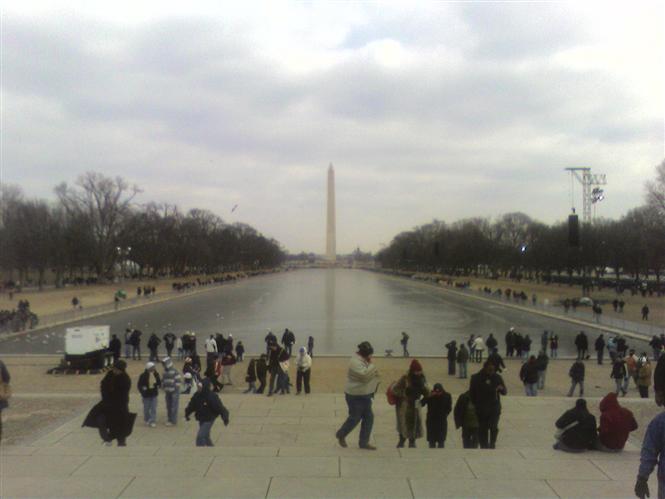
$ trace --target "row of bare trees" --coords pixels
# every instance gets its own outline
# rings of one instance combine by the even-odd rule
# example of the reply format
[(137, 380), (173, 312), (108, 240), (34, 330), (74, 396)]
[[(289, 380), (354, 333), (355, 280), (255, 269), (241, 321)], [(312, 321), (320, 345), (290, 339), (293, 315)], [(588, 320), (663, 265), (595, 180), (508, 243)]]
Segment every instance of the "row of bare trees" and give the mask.
[(276, 266), (285, 257), (277, 241), (267, 238), (248, 225), (226, 223), (210, 211), (195, 209), (183, 214), (176, 206), (155, 204), (139, 205), (134, 202), (139, 189), (120, 178), (110, 178), (98, 173), (89, 172), (79, 177), (75, 185), (60, 184), (56, 188), (57, 202), (26, 199), (18, 187), (3, 186), (0, 207), (0, 268), (6, 272), (17, 272), (19, 281), (29, 272), (35, 272), (41, 288), (48, 273), (53, 272), (55, 284), (59, 287), (66, 278), (82, 275), (91, 276), (101, 281), (111, 279), (122, 272), (139, 276), (180, 275), (199, 273), (213, 273), (227, 270)]
[(658, 288), (665, 268), (665, 160), (657, 168), (657, 178), (647, 184), (647, 204), (632, 210), (619, 220), (597, 220), (590, 224), (582, 224), (580, 231), (580, 247), (569, 246), (567, 222), (548, 225), (539, 222), (520, 212), (506, 214), (494, 220), (483, 218), (466, 219), (450, 224), (436, 220), (396, 236), (389, 245), (377, 254), (377, 259), (384, 267), (409, 270), (436, 271), (452, 275), (484, 274), (488, 276), (525, 277), (549, 280), (563, 276), (568, 278), (603, 277), (610, 268), (616, 281), (627, 276), (635, 280), (655, 277)]

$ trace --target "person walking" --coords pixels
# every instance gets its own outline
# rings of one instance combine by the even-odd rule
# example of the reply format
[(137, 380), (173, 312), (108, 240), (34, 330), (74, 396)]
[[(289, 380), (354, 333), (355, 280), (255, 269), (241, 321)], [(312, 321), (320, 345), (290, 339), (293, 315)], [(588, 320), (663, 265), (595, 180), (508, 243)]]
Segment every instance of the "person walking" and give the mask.
[(139, 329), (134, 329), (131, 334), (132, 356), (132, 360), (141, 360), (141, 354), (140, 345), (142, 333)]
[(2, 412), (9, 407), (9, 400), (11, 396), (11, 390), (10, 386), (11, 376), (6, 366), (2, 360), (0, 360), (0, 443), (2, 440)]
[(549, 333), (547, 330), (543, 330), (543, 332), (541, 335), (541, 351), (542, 351), (546, 352), (548, 347), (549, 337)]
[(396, 411), (397, 427), (399, 438), (397, 447), (401, 449), (408, 438), (409, 448), (416, 448), (416, 439), (421, 438), (423, 433), (422, 422), (420, 411), (420, 398), (429, 396), (429, 391), (427, 387), (422, 367), (418, 360), (414, 359), (410, 365), (408, 373), (402, 376), (392, 387), (392, 391), (396, 398), (396, 403), (395, 407)]
[(106, 445), (111, 446), (113, 440), (117, 440), (118, 446), (126, 446), (126, 439), (132, 432), (136, 414), (129, 412), (129, 394), (131, 387), (131, 379), (126, 373), (126, 361), (118, 360), (103, 378), (100, 384), (100, 389), (102, 400), (89, 411), (82, 425), (84, 427), (97, 428), (102, 439)]
[(131, 357), (132, 349), (132, 331), (130, 328), (126, 328), (125, 333), (124, 339), (125, 351), (125, 359), (129, 359)]
[(467, 379), (467, 364), (469, 360), (469, 353), (466, 347), (462, 341), (459, 350), (456, 355), (456, 361), (458, 365), (459, 377), (461, 379)]
[(557, 430), (555, 437), (556, 441), (553, 447), (556, 450), (576, 453), (595, 448), (597, 439), (596, 423), (596, 419), (588, 410), (587, 405), (585, 400), (580, 398), (576, 402), (575, 407), (565, 412), (555, 423)]
[(469, 350), (470, 361), (475, 363), (475, 335), (473, 334), (472, 333), (467, 341), (467, 346)]
[(230, 352), (225, 352), (221, 360), (222, 372), (222, 376), (221, 381), (222, 385), (233, 385), (231, 374), (233, 366), (236, 362), (235, 356)]
[(649, 312), (650, 312), (649, 308), (647, 304), (646, 304), (642, 307), (641, 311), (642, 315), (642, 320), (648, 321)]
[(527, 334), (526, 334), (522, 341), (522, 358), (524, 359), (528, 359), (530, 355), (530, 352), (532, 341), (529, 335)]
[(214, 335), (211, 334), (205, 342), (206, 358), (206, 370), (210, 369), (212, 365), (213, 366), (219, 355), (219, 348), (218, 343)]
[[(661, 412), (651, 420), (647, 428), (642, 444), (638, 474), (634, 490), (637, 497), (643, 499), (650, 497), (650, 493), (648, 485), (648, 479), (656, 466), (658, 466), (657, 477), (658, 475), (658, 499), (665, 498), (665, 412)], [(663, 389), (665, 378), (663, 371), (665, 356), (662, 356), (658, 363), (654, 377), (654, 387), (656, 391), (656, 402), (658, 406), (662, 406), (665, 399), (663, 397)]]
[(250, 361), (247, 368), (245, 380), (248, 384), (248, 388), (242, 393), (257, 393), (256, 383), (258, 377), (257, 376), (257, 359), (252, 358)]
[(651, 365), (646, 355), (647, 354), (643, 354), (638, 373), (638, 379), (637, 383), (639, 392), (641, 398), (649, 398), (649, 387), (651, 384), (651, 380), (652, 370)]
[(482, 363), (483, 359), (483, 353), (485, 349), (485, 343), (482, 337), (483, 336), (479, 336), (474, 339), (474, 343), (475, 361), (479, 363)]
[(266, 355), (270, 356), (270, 351), (272, 343), (277, 343), (277, 338), (271, 330), (269, 329), (266, 336), (265, 336), (264, 340), (266, 344)]
[(455, 374), (455, 368), (457, 353), (457, 348), (456, 341), (454, 340), (445, 345), (447, 352), (448, 374), (454, 376)]
[(508, 332), (507, 332), (505, 336), (506, 350), (506, 357), (513, 357), (514, 351), (514, 338), (515, 332), (514, 334), (515, 329), (514, 327), (510, 327)]
[(403, 357), (409, 357), (408, 346), (409, 336), (404, 330), (401, 334), (401, 338), (400, 342), (402, 346), (403, 350)]
[(531, 356), (521, 367), (519, 376), (524, 385), (526, 396), (537, 396), (538, 371), (535, 356)]
[(584, 396), (584, 389), (585, 367), (584, 363), (581, 359), (577, 359), (572, 365), (569, 371), (569, 376), (571, 379), (571, 385), (570, 389), (568, 393), (568, 397), (572, 397), (575, 388), (578, 384), (580, 388), (580, 397)]
[(181, 337), (176, 337), (175, 343), (175, 347), (177, 352), (177, 359), (179, 360), (183, 360), (185, 354), (183, 346), (183, 341)]
[(545, 350), (541, 350), (536, 360), (536, 366), (538, 374), (538, 378), (537, 387), (540, 390), (544, 389), (546, 376), (547, 366), (548, 368), (549, 359), (546, 354)]
[(663, 346), (660, 337), (654, 334), (649, 344), (652, 348), (654, 362), (657, 362), (661, 354)]
[(166, 352), (166, 356), (171, 357), (176, 341), (176, 337), (173, 333), (169, 331), (163, 336), (163, 340), (165, 345)]
[(199, 428), (196, 438), (196, 446), (201, 447), (205, 446), (210, 447), (214, 446), (210, 437), (210, 433), (215, 420), (218, 416), (222, 419), (225, 426), (228, 426), (230, 419), (229, 412), (222, 402), (217, 394), (211, 391), (210, 387), (211, 385), (210, 380), (204, 379), (200, 385), (200, 388), (191, 398), (185, 410), (185, 417), (188, 422), (192, 413), (194, 413), (196, 419), (199, 423)]
[(359, 448), (367, 450), (377, 450), (374, 446), (369, 443), (373, 424), (372, 400), (378, 386), (379, 373), (372, 361), (373, 347), (369, 342), (365, 341), (358, 345), (358, 352), (350, 359), (345, 390), (345, 397), (348, 408), (348, 416), (346, 420), (336, 433), (336, 437), (341, 447), (347, 447), (346, 437), (360, 422)]
[(310, 357), (313, 357), (314, 340), (315, 339), (311, 336), (308, 337), (307, 348), (307, 352)]
[(626, 395), (627, 391), (624, 385), (624, 381), (627, 377), (626, 365), (623, 359), (617, 358), (612, 367), (610, 377), (614, 380), (616, 388), (615, 392), (617, 395), (620, 393), (624, 396)]
[(113, 362), (119, 360), (121, 355), (122, 345), (120, 340), (115, 333), (113, 334), (109, 344), (109, 350), (112, 354)]
[(255, 393), (263, 394), (265, 389), (268, 370), (267, 358), (266, 354), (261, 354), (256, 364), (256, 374), (259, 382), (259, 386)]
[(153, 332), (150, 337), (147, 344), (150, 352), (149, 359), (152, 362), (158, 362), (158, 348), (161, 342), (157, 335)]
[(478, 448), (478, 442), (479, 424), (476, 409), (471, 399), (470, 392), (466, 391), (458, 396), (454, 409), (454, 418), (456, 429), (462, 428), (462, 440), (464, 448)]
[(558, 356), (558, 344), (559, 342), (558, 335), (553, 335), (550, 339), (550, 357), (555, 360)]
[(238, 341), (235, 348), (237, 362), (242, 362), (244, 357), (245, 350), (244, 345), (242, 341)]
[(287, 328), (286, 328), (283, 334), (282, 339), (282, 343), (287, 353), (291, 356), (292, 352), (293, 345), (295, 344), (296, 340), (294, 333)]
[(495, 372), (494, 365), (490, 362), (485, 362), (483, 369), (471, 377), (470, 386), (470, 396), (477, 412), (479, 427), (479, 441), (481, 448), (495, 448), (499, 430), (498, 425), (501, 412), (501, 407), (500, 396), (508, 394), (505, 385), (501, 376)]
[(296, 394), (300, 395), (304, 383), (305, 394), (310, 394), (310, 381), (312, 362), (311, 358), (307, 352), (305, 347), (300, 347), (297, 359), (296, 360), (297, 375), (296, 384)]
[(162, 362), (164, 370), (162, 385), (165, 395), (165, 399), (167, 411), (167, 419), (166, 426), (173, 426), (177, 425), (178, 413), (179, 397), (181, 389), (182, 379), (181, 374), (176, 370), (172, 361), (169, 357), (165, 357)]
[(447, 435), (447, 427), (448, 429), (447, 419), (452, 409), (452, 398), (450, 394), (446, 392), (440, 383), (436, 383), (428, 396), (422, 400), (421, 404), (427, 407), (426, 425), (427, 435), (427, 439), (430, 448), (444, 448)]
[(155, 368), (154, 362), (148, 362), (143, 373), (139, 376), (138, 383), (138, 389), (142, 397), (144, 416), (144, 423), (154, 428), (156, 425), (158, 391), (161, 384), (161, 379)]
[(270, 375), (268, 396), (272, 396), (275, 390), (275, 384), (281, 372), (280, 362), (283, 362), (285, 357), (288, 361), (288, 353), (281, 347), (280, 347), (276, 341), (270, 344), (268, 359), (268, 368)]
[(604, 352), (606, 345), (606, 343), (604, 339), (604, 335), (601, 333), (595, 342), (594, 347), (597, 354), (597, 361), (598, 365), (602, 365), (603, 363)]

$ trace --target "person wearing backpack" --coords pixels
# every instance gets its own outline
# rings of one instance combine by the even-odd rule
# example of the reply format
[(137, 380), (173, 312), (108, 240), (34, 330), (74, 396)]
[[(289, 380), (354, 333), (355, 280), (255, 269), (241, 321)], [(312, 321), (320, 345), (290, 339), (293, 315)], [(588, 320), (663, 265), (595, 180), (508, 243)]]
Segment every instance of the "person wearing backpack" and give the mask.
[(195, 417), (199, 424), (199, 429), (196, 438), (196, 447), (206, 446), (211, 447), (214, 445), (210, 437), (210, 433), (215, 420), (219, 416), (227, 427), (229, 423), (229, 412), (221, 401), (218, 395), (210, 390), (211, 383), (209, 379), (204, 379), (200, 385), (200, 389), (192, 397), (185, 411), (185, 417), (188, 422), (192, 413), (195, 413)]
[(397, 399), (396, 407), (397, 426), (399, 437), (397, 448), (402, 448), (408, 438), (410, 448), (416, 448), (416, 439), (422, 437), (422, 421), (419, 401), (421, 397), (427, 397), (429, 393), (422, 367), (418, 360), (414, 359), (410, 365), (408, 373), (401, 377), (399, 381), (393, 385), (392, 390)]
[(456, 429), (462, 428), (462, 439), (464, 448), (478, 448), (479, 442), (478, 438), (479, 428), (479, 423), (475, 407), (471, 399), (469, 390), (458, 396), (454, 409), (454, 418)]
[(426, 426), (427, 432), (427, 438), (430, 448), (444, 448), (447, 435), (447, 427), (448, 429), (447, 419), (452, 409), (452, 398), (450, 394), (446, 392), (440, 383), (436, 383), (433, 387), (432, 391), (428, 397), (422, 399), (421, 405), (427, 406)]

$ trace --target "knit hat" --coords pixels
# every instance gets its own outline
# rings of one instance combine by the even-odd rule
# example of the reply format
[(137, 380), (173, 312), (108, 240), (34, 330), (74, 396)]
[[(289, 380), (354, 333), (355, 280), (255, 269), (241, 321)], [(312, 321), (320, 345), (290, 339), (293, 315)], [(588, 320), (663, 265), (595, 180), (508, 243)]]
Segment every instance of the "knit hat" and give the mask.
[(145, 369), (148, 370), (153, 369), (155, 366), (156, 365), (152, 362), (147, 362), (145, 366)]
[(165, 357), (162, 361), (163, 364), (165, 368), (169, 369), (173, 367), (173, 363), (170, 357)]
[(418, 360), (414, 359), (411, 363), (409, 368), (409, 372), (412, 373), (418, 372), (422, 372), (422, 367)]
[(442, 392), (444, 391), (443, 386), (439, 383), (435, 383), (433, 387), (433, 391)]

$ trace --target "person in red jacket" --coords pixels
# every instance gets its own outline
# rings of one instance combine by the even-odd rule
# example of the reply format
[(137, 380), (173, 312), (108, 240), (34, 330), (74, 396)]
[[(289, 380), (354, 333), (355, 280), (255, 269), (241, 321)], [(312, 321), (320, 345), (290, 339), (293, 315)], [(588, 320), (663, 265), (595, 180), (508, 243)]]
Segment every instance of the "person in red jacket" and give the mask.
[(637, 429), (638, 425), (631, 411), (620, 406), (616, 393), (608, 393), (601, 401), (599, 406), (601, 413), (600, 418), (599, 437), (597, 441), (597, 450), (608, 452), (618, 452), (622, 450), (628, 438), (629, 433)]

